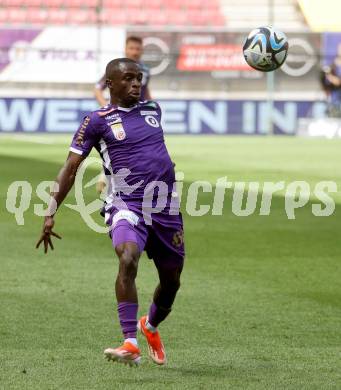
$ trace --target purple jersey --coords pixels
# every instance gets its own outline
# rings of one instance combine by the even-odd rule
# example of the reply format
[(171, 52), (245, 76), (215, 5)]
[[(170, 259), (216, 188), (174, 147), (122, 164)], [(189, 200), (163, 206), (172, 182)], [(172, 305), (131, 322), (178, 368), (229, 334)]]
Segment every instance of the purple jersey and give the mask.
[[(161, 125), (161, 110), (158, 104), (152, 101), (141, 102), (130, 108), (124, 108), (113, 105), (109, 105), (93, 112), (85, 118), (74, 136), (70, 149), (73, 152), (84, 156), (88, 155), (94, 146), (101, 156), (106, 175), (110, 175), (107, 201), (110, 205), (113, 195), (118, 195), (124, 200), (142, 200), (144, 195), (146, 186), (151, 182), (158, 181), (165, 183), (163, 190), (167, 190), (167, 194), (172, 192), (175, 179), (174, 167), (167, 150), (164, 141), (163, 131)], [(123, 181), (119, 181), (123, 171), (124, 175)]]

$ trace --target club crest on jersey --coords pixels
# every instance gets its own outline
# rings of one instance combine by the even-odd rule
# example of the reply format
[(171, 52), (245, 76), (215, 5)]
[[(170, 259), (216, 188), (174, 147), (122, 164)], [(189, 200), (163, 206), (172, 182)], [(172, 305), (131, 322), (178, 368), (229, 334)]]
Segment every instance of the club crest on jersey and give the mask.
[(184, 233), (182, 229), (180, 230), (174, 234), (172, 242), (172, 245), (177, 248), (181, 247), (184, 243)]
[(145, 116), (145, 119), (146, 123), (153, 127), (158, 128), (160, 125), (157, 119), (154, 117), (150, 115), (146, 115), (148, 116)]
[(118, 122), (110, 124), (110, 126), (112, 130), (114, 137), (119, 141), (121, 141), (125, 139), (126, 138), (126, 134), (122, 124), (121, 122)]

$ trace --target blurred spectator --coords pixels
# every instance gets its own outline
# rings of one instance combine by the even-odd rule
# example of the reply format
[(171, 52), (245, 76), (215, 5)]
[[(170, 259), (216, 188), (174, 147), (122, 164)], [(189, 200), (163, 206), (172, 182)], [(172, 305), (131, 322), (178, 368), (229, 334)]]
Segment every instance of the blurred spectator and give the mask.
[[(151, 100), (151, 96), (148, 85), (150, 77), (150, 73), (148, 68), (145, 64), (141, 62), (141, 58), (143, 54), (143, 41), (141, 37), (135, 36), (129, 36), (126, 41), (125, 52), (125, 56), (139, 63), (143, 74), (141, 93), (141, 100)], [(94, 93), (96, 99), (100, 106), (104, 106), (108, 103), (104, 95), (104, 92), (107, 87), (106, 82), (106, 78), (104, 74), (95, 86)]]
[(341, 43), (338, 48), (338, 54), (331, 65), (323, 68), (322, 71), (322, 83), (325, 90), (327, 94), (328, 102), (328, 115), (333, 116), (341, 117)]

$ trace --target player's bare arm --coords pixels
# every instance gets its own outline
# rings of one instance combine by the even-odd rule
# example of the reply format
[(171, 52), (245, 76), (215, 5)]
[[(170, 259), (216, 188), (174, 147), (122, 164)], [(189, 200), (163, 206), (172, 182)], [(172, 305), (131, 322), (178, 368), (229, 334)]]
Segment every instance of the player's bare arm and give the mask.
[(84, 159), (84, 157), (75, 153), (70, 152), (66, 161), (59, 173), (56, 180), (56, 184), (51, 194), (51, 200), (48, 208), (47, 215), (44, 220), (42, 232), (40, 237), (36, 245), (37, 249), (43, 242), (44, 246), (44, 252), (47, 253), (49, 246), (53, 251), (54, 247), (52, 241), (51, 236), (61, 239), (61, 236), (56, 233), (52, 230), (54, 226), (54, 216), (57, 210), (73, 186), (78, 168), (81, 163)]
[(94, 89), (94, 95), (99, 105), (103, 107), (104, 106), (108, 103), (107, 102), (104, 96), (104, 94), (103, 89), (101, 89), (96, 86)]
[(330, 73), (326, 75), (327, 80), (334, 86), (336, 87), (340, 87), (341, 85), (341, 78), (340, 78), (337, 76)]

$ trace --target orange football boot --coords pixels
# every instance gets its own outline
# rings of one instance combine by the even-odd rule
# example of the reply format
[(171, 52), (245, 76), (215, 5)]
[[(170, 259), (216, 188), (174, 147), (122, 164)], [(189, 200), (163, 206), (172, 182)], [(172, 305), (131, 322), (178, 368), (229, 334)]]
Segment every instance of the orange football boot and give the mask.
[(141, 354), (139, 348), (133, 344), (129, 342), (125, 342), (122, 346), (114, 349), (110, 348), (105, 349), (104, 354), (108, 361), (119, 362), (133, 366), (137, 366), (140, 362), (141, 358)]
[(145, 337), (147, 341), (148, 345), (148, 350), (150, 358), (158, 365), (164, 365), (166, 362), (166, 355), (163, 344), (161, 340), (160, 335), (158, 331), (152, 332), (148, 330), (146, 326), (147, 316), (143, 316), (138, 323), (138, 328)]

